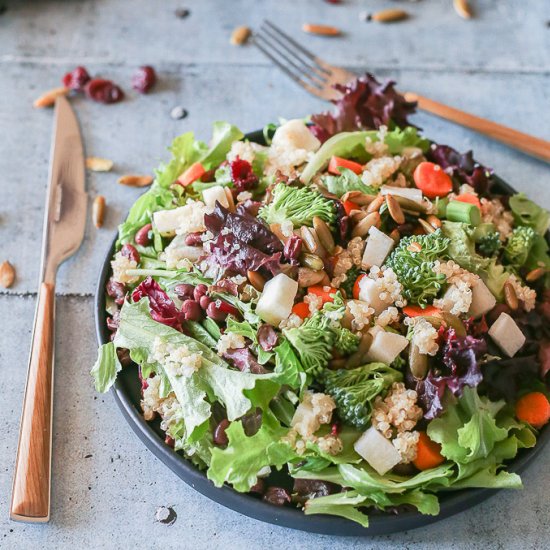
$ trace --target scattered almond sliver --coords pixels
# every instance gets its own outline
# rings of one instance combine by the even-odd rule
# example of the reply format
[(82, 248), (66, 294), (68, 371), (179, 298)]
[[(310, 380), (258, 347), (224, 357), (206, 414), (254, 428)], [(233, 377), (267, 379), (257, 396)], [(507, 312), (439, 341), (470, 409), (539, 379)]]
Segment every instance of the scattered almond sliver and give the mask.
[(148, 186), (152, 183), (154, 178), (152, 176), (144, 175), (126, 175), (119, 178), (118, 183), (124, 185), (132, 187), (144, 187)]
[(389, 23), (403, 20), (408, 18), (409, 14), (405, 10), (397, 9), (386, 9), (373, 13), (369, 18), (370, 20), (382, 23)]
[(472, 18), (473, 14), (472, 8), (468, 1), (469, 0), (453, 0), (453, 3), (455, 10), (459, 16), (465, 19), (469, 19)]
[(94, 201), (92, 213), (93, 222), (96, 228), (99, 228), (103, 226), (104, 219), (105, 209), (106, 204), (105, 197), (101, 195), (97, 195)]
[(241, 45), (245, 44), (248, 40), (251, 34), (251, 28), (244, 26), (239, 26), (233, 30), (230, 41), (231, 44), (236, 45)]
[(0, 285), (4, 288), (9, 288), (13, 284), (15, 277), (15, 270), (9, 261), (4, 261), (0, 266)]
[(112, 169), (114, 162), (108, 159), (97, 157), (87, 157), (86, 160), (86, 168), (92, 171), (97, 172), (108, 172)]
[(336, 36), (341, 34), (341, 30), (335, 27), (326, 25), (310, 24), (305, 23), (302, 27), (302, 30), (307, 33), (328, 36)]
[(60, 87), (48, 91), (43, 94), (39, 97), (32, 103), (35, 108), (42, 108), (49, 107), (54, 105), (57, 97), (66, 95), (69, 93), (70, 89), (66, 87)]

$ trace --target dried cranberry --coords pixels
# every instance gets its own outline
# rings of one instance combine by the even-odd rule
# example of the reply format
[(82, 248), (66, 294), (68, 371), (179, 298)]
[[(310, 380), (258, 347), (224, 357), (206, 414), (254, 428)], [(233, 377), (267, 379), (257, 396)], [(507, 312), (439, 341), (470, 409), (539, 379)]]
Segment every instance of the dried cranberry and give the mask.
[(141, 93), (146, 93), (153, 87), (156, 82), (156, 74), (154, 69), (150, 66), (140, 66), (137, 70), (132, 77), (131, 81), (132, 83), (132, 87), (137, 91)]
[(138, 265), (140, 261), (140, 256), (138, 252), (134, 246), (130, 244), (126, 243), (128, 244), (123, 245), (120, 252), (122, 256), (127, 258), (132, 261), (135, 261)]
[(185, 236), (185, 244), (188, 246), (201, 246), (202, 244), (202, 233), (198, 232), (194, 232), (196, 233), (190, 233)]
[(136, 243), (141, 246), (145, 246), (149, 245), (151, 241), (150, 234), (152, 228), (152, 224), (150, 223), (144, 226), (136, 232), (134, 239)]
[(124, 302), (126, 294), (126, 288), (124, 284), (114, 280), (112, 276), (108, 281), (106, 285), (106, 289), (107, 295), (113, 299), (117, 305), (122, 305)]
[(263, 497), (263, 500), (277, 506), (283, 506), (291, 502), (291, 497), (289, 493), (286, 489), (279, 487), (269, 487)]
[(206, 183), (215, 181), (215, 175), (216, 169), (212, 169), (207, 171), (200, 177), (200, 181)]
[(99, 78), (95, 78), (87, 82), (84, 88), (86, 95), (91, 99), (98, 102), (106, 104), (116, 103), (124, 98), (124, 92), (115, 84), (109, 80)]
[(91, 78), (85, 67), (79, 66), (72, 71), (65, 74), (62, 80), (64, 86), (76, 91), (81, 92), (83, 91), (85, 85)]
[(258, 183), (258, 178), (254, 173), (251, 165), (248, 161), (241, 159), (237, 156), (230, 164), (230, 169), (231, 179), (235, 186), (236, 190), (240, 192), (251, 189)]
[(340, 487), (334, 483), (319, 480), (309, 479), (298, 479), (300, 478), (294, 480), (293, 492), (295, 496), (296, 501), (303, 504), (306, 501), (310, 499), (326, 496), (340, 492)]
[(290, 263), (297, 265), (298, 263), (298, 259), (301, 253), (302, 249), (302, 239), (296, 235), (292, 235), (286, 242), (284, 248), (283, 254), (286, 260)]
[(169, 447), (174, 448), (175, 444), (175, 440), (171, 437), (172, 436), (166, 435), (165, 440), (165, 442)]
[(230, 423), (228, 419), (223, 419), (216, 427), (213, 434), (213, 440), (216, 445), (221, 446), (226, 446), (228, 443), (228, 438), (225, 430), (229, 427)]

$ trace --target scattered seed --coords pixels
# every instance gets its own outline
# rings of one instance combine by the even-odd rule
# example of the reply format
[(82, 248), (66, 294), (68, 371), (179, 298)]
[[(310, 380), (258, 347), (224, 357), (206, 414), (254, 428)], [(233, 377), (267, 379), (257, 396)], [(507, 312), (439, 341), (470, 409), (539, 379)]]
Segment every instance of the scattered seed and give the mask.
[(324, 267), (324, 262), (320, 257), (315, 254), (305, 252), (302, 255), (301, 260), (303, 265), (315, 271), (321, 271)]
[(367, 211), (361, 210), (352, 210), (349, 215), (353, 223), (358, 223), (368, 215)]
[(86, 160), (86, 168), (92, 171), (97, 172), (108, 172), (112, 169), (113, 165), (113, 161), (108, 159), (97, 157), (87, 157)]
[(301, 288), (306, 288), (315, 285), (319, 284), (323, 279), (326, 273), (322, 270), (317, 271), (307, 267), (300, 267), (298, 271), (298, 283)]
[(427, 206), (425, 205), (407, 198), (396, 195), (393, 195), (395, 199), (403, 209), (406, 209), (418, 212), (426, 212)]
[(175, 10), (175, 14), (177, 18), (183, 19), (189, 16), (190, 14), (190, 10), (185, 8), (179, 8)]
[(15, 270), (11, 263), (5, 260), (0, 266), (0, 284), (3, 288), (7, 288), (11, 287), (15, 279)]
[(421, 244), (417, 242), (412, 242), (411, 244), (407, 246), (407, 250), (410, 252), (414, 252), (416, 253), (421, 252), (422, 248)]
[(368, 205), (374, 201), (376, 197), (375, 195), (371, 195), (357, 191), (350, 191), (346, 193), (341, 197), (342, 202), (349, 200), (355, 203), (360, 206), (364, 206)]
[(421, 218), (419, 218), (418, 222), (422, 227), (425, 233), (428, 234), (435, 232), (435, 228), (429, 223), (425, 220)]
[(172, 119), (177, 120), (183, 119), (187, 117), (188, 115), (188, 111), (186, 110), (181, 106), (176, 106), (171, 110), (170, 115)]
[(177, 518), (177, 514), (173, 508), (169, 507), (162, 506), (156, 509), (155, 518), (157, 522), (167, 525), (173, 525)]
[(118, 178), (118, 183), (126, 186), (135, 187), (144, 187), (148, 186), (152, 183), (154, 178), (152, 176), (142, 175), (126, 175)]
[(431, 215), (427, 216), (426, 220), (430, 225), (436, 229), (441, 228), (442, 224), (441, 220), (435, 216), (434, 215)]
[(400, 21), (408, 18), (409, 14), (405, 10), (397, 9), (387, 9), (376, 12), (372, 14), (367, 17), (367, 21), (371, 21), (370, 20), (382, 23), (388, 23)]
[(265, 285), (265, 280), (263, 276), (259, 273), (255, 271), (252, 271), (248, 270), (247, 273), (247, 277), (252, 286), (257, 290), (261, 292), (263, 289)]
[(514, 311), (518, 309), (519, 303), (517, 295), (514, 288), (508, 280), (504, 285), (504, 295), (506, 304)]
[(470, 19), (473, 15), (473, 11), (471, 6), (468, 0), (453, 0), (453, 5), (457, 14), (461, 17), (465, 19)]
[(326, 25), (310, 24), (304, 23), (302, 26), (302, 30), (307, 33), (325, 36), (337, 36), (341, 34), (341, 31), (337, 28), (332, 26)]
[(381, 207), (385, 200), (384, 196), (382, 195), (378, 195), (368, 206), (366, 210), (367, 213), (375, 212), (379, 211), (380, 207)]
[(386, 198), (386, 204), (390, 215), (395, 222), (399, 225), (403, 224), (405, 221), (405, 216), (401, 207), (393, 195), (387, 193)]
[(313, 219), (313, 225), (316, 233), (321, 243), (330, 255), (332, 253), (335, 247), (335, 243), (330, 229), (324, 220), (319, 217), (315, 216)]
[(371, 212), (354, 227), (352, 231), (352, 238), (357, 237), (362, 237), (366, 236), (371, 227), (380, 225), (380, 214), (377, 212)]
[(314, 230), (306, 226), (302, 226), (300, 230), (302, 239), (305, 245), (309, 252), (314, 253), (314, 254), (319, 252), (319, 244), (317, 239), (314, 234)]
[(99, 195), (94, 199), (92, 213), (93, 222), (96, 228), (99, 228), (103, 226), (105, 209), (105, 196)]
[(251, 29), (246, 26), (239, 26), (233, 30), (230, 41), (231, 45), (244, 45), (248, 40), (251, 34)]
[(528, 273), (527, 274), (525, 278), (527, 282), (533, 282), (539, 279), (546, 273), (546, 269), (543, 267), (539, 267), (534, 269)]
[(71, 90), (67, 87), (58, 87), (60, 88), (55, 88), (46, 92), (39, 97), (32, 103), (35, 108), (42, 108), (49, 107), (54, 105), (57, 98), (61, 96), (66, 96)]
[(228, 208), (231, 212), (235, 212), (236, 210), (235, 204), (231, 190), (228, 187), (224, 187), (224, 192), (227, 198), (228, 204)]

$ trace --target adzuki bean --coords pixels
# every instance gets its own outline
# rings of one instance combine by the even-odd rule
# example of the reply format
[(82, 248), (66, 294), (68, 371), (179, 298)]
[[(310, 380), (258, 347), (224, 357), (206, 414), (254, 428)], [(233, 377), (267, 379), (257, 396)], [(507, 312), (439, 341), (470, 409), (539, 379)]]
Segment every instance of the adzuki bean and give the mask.
[(185, 319), (191, 321), (198, 321), (202, 318), (203, 312), (198, 302), (192, 299), (188, 299), (183, 302), (182, 311), (185, 315)]
[(222, 419), (216, 427), (213, 434), (213, 440), (216, 445), (221, 446), (226, 446), (228, 443), (228, 438), (225, 430), (229, 427), (230, 423), (228, 419)]
[(138, 264), (139, 264), (140, 260), (140, 255), (136, 249), (133, 245), (127, 243), (127, 244), (123, 245), (120, 252), (122, 256), (128, 258), (129, 260), (134, 261)]
[(279, 487), (269, 487), (263, 496), (263, 500), (277, 506), (283, 506), (291, 502), (291, 498), (290, 494), (286, 489)]
[(112, 276), (108, 281), (106, 285), (106, 291), (109, 297), (113, 298), (113, 299), (117, 305), (122, 305), (124, 302), (126, 294), (126, 288), (124, 284), (114, 280)]
[(198, 301), (199, 301), (201, 297), (207, 294), (208, 288), (205, 284), (200, 284), (195, 287), (194, 292), (194, 299)]
[(206, 295), (204, 295), (200, 297), (199, 303), (201, 308), (205, 310), (207, 309), (209, 305), (212, 301), (211, 298)]
[(184, 300), (193, 298), (194, 290), (195, 287), (191, 284), (186, 283), (182, 283), (175, 286), (174, 290), (176, 294), (180, 299)]
[(152, 240), (149, 235), (152, 228), (152, 224), (150, 223), (144, 226), (136, 232), (134, 239), (136, 243), (141, 246), (148, 246)]
[(206, 309), (207, 316), (216, 321), (224, 321), (228, 314), (220, 309), (216, 302), (210, 302)]

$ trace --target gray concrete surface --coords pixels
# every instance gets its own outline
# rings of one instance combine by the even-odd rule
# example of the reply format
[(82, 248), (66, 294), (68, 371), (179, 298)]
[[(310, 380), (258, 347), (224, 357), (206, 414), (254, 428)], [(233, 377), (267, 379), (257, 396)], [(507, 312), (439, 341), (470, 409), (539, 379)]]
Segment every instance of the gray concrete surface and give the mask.
[[(322, 103), (308, 96), (274, 69), (252, 47), (229, 47), (228, 37), (234, 25), (259, 23), (265, 16), (297, 33), (301, 41), (329, 60), (359, 71), (369, 68), (382, 77), (396, 78), (403, 89), (410, 89), (550, 140), (550, 4), (537, 0), (477, 0), (477, 19), (465, 22), (455, 16), (449, 1), (426, 0), (416, 3), (375, 0), (331, 5), (321, 0), (286, 1), (136, 0), (7, 1), (7, 10), (0, 18), (0, 260), (8, 259), (17, 267), (17, 284), (0, 294), (0, 375), (3, 382), (4, 437), (0, 438), (0, 549), (91, 547), (95, 548), (241, 548), (253, 545), (260, 548), (546, 548), (550, 539), (547, 498), (550, 488), (550, 453), (548, 449), (524, 475), (525, 491), (503, 493), (465, 513), (417, 531), (372, 539), (340, 539), (291, 531), (257, 522), (226, 509), (194, 492), (156, 460), (131, 432), (110, 396), (96, 396), (87, 373), (95, 358), (92, 295), (100, 263), (118, 222), (140, 192), (116, 185), (117, 176), (130, 171), (148, 173), (163, 157), (173, 135), (192, 129), (206, 139), (212, 120), (229, 119), (248, 131), (281, 117), (293, 117), (324, 108)], [(127, 101), (109, 107), (75, 99), (88, 154), (114, 159), (115, 173), (89, 175), (89, 195), (105, 194), (109, 207), (105, 228), (97, 232), (90, 223), (82, 249), (60, 270), (58, 284), (57, 347), (54, 453), (53, 519), (49, 525), (23, 525), (6, 520), (35, 296), (52, 112), (32, 110), (31, 101), (42, 91), (58, 85), (60, 76), (77, 64), (85, 64), (92, 72), (118, 81), (128, 93)], [(463, 150), (474, 148), (477, 157), (519, 189), (550, 208), (549, 166), (441, 120), (420, 114), (414, 119), (428, 135)], [(358, 12), (399, 5), (414, 14), (410, 21), (387, 26), (359, 22)], [(130, 90), (129, 81), (133, 68), (148, 62), (156, 67), (161, 81), (151, 95), (140, 98)], [(328, 22), (343, 28), (345, 36), (332, 40), (300, 34), (302, 22)], [(179, 517), (171, 527), (154, 521), (159, 506), (173, 506)], [(168, 112), (177, 104), (190, 111), (186, 120), (173, 121)], [(188, 7), (192, 14), (182, 21), (173, 15), (178, 7)]]

